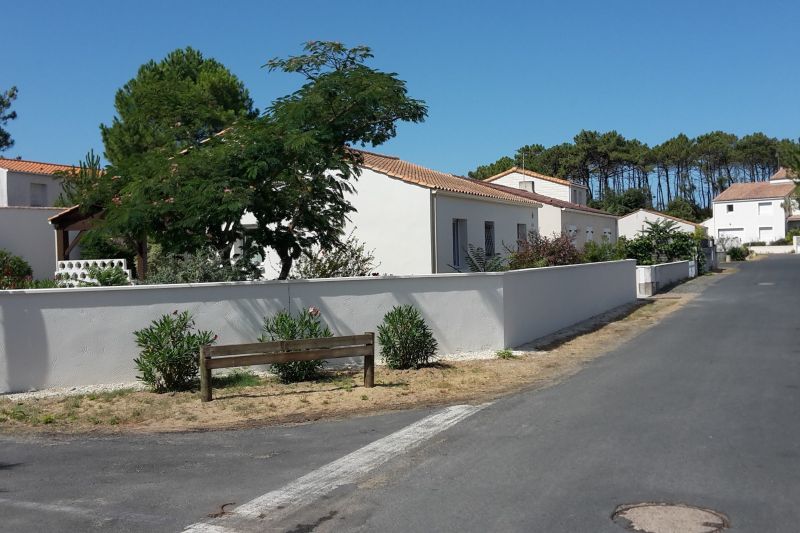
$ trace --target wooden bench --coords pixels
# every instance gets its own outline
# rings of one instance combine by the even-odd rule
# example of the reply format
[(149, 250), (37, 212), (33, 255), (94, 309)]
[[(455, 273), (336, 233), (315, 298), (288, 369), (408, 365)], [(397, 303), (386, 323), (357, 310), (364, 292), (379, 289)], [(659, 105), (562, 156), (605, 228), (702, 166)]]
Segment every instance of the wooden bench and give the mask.
[(212, 345), (201, 346), (199, 360), (201, 391), (201, 401), (206, 402), (212, 400), (211, 370), (216, 369), (289, 362), (364, 356), (364, 387), (374, 387), (374, 332), (368, 332), (362, 335), (345, 336), (231, 345), (210, 346)]

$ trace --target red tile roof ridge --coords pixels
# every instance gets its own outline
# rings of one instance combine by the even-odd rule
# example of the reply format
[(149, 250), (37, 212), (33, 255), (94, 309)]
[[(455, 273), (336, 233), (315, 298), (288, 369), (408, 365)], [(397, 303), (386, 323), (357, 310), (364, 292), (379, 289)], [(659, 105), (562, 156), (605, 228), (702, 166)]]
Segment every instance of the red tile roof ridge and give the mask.
[(641, 208), (637, 210), (625, 215), (624, 215), (619, 218), (624, 218), (628, 216), (632, 215), (640, 211), (643, 211), (670, 219), (675, 221), (684, 223), (696, 226), (701, 226), (700, 223), (693, 222), (661, 212), (651, 209), (645, 208)]
[(772, 198), (779, 198), (787, 196), (793, 192), (796, 186), (794, 182), (788, 183), (772, 183), (768, 181), (761, 181), (759, 182), (738, 182), (732, 184), (713, 199), (713, 202), (765, 199)]

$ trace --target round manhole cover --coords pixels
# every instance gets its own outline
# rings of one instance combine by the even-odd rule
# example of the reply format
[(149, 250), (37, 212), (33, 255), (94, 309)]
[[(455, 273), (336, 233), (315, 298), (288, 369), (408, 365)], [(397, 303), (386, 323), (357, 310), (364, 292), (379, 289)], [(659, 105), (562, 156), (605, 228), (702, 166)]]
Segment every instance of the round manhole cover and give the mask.
[(650, 502), (644, 503), (621, 505), (617, 507), (612, 516), (612, 520), (617, 524), (629, 530), (645, 533), (718, 533), (730, 527), (727, 517), (721, 513), (711, 510), (682, 504), (660, 503)]

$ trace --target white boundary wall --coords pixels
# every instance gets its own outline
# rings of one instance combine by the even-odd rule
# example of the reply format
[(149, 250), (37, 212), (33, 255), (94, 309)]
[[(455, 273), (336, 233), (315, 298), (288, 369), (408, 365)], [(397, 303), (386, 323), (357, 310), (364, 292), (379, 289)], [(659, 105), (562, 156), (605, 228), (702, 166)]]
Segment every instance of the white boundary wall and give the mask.
[(656, 265), (636, 266), (636, 280), (637, 296), (641, 298), (651, 296), (659, 292), (664, 288), (689, 278), (696, 277), (697, 273), (695, 261), (677, 261), (679, 262), (664, 263)]
[(748, 246), (748, 249), (753, 253), (757, 255), (784, 254), (795, 253), (796, 247), (793, 243), (790, 245), (776, 245), (754, 246)]
[(198, 328), (214, 330), (222, 344), (253, 342), (259, 334), (263, 317), (287, 308), (294, 312), (312, 305), (319, 307), (323, 318), (335, 335), (375, 331), (384, 314), (396, 304), (413, 304), (423, 313), (439, 342), (440, 354), (498, 349), (520, 345), (634, 300), (634, 260), (483, 274), (444, 274), (420, 276), (146, 286), (0, 291), (0, 392), (13, 392), (59, 386), (64, 387), (135, 380), (136, 371), (132, 360), (138, 352), (132, 333), (163, 314), (185, 309), (193, 313)]

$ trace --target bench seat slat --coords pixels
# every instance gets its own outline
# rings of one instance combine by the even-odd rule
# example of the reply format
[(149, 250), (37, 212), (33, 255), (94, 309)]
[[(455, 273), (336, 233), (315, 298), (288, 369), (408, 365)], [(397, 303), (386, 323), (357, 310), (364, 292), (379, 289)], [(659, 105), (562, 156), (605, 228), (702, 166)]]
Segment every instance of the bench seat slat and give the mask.
[(282, 341), (228, 345), (208, 346), (205, 352), (207, 357), (254, 354), (284, 353), (293, 351), (368, 345), (373, 344), (373, 336), (361, 334), (348, 336)]
[(283, 352), (253, 354), (247, 355), (238, 355), (223, 357), (206, 358), (205, 364), (206, 368), (213, 369), (279, 363), (295, 361), (306, 361), (320, 359), (329, 359), (349, 357), (362, 357), (374, 354), (372, 345), (361, 345), (332, 348)]

